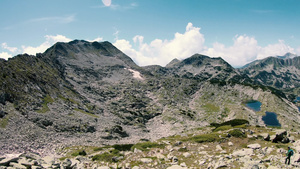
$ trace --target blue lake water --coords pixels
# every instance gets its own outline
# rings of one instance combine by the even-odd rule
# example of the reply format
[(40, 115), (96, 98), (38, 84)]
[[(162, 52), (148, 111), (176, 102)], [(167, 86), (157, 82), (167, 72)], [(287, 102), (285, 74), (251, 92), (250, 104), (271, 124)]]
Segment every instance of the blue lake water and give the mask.
[[(277, 114), (273, 112), (266, 112), (266, 115), (261, 117), (263, 118), (262, 119), (267, 126), (271, 126), (280, 127), (281, 125), (278, 120), (277, 118)], [(247, 107), (257, 112), (260, 111), (261, 111), (261, 107), (262, 103), (256, 100), (250, 100), (252, 101), (248, 101), (246, 104)], [(299, 99), (300, 102), (300, 97), (298, 97), (296, 98)], [(300, 112), (300, 108), (299, 106), (299, 110)]]
[(277, 114), (272, 112), (266, 112), (266, 115), (261, 117), (263, 118), (262, 119), (267, 126), (270, 126), (281, 127), (281, 125), (278, 120), (277, 118)]
[(248, 101), (246, 104), (247, 107), (257, 112), (261, 110), (261, 104), (262, 106), (261, 102), (254, 100), (250, 100), (252, 101)]

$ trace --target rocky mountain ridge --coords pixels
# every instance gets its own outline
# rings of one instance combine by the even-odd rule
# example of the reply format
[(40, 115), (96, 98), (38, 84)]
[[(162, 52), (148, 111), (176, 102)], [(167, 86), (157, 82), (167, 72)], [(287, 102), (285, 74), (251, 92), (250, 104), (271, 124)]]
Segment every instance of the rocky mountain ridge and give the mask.
[(240, 69), (239, 69), (241, 73), (247, 74), (252, 79), (259, 82), (264, 85), (271, 86), (284, 91), (299, 95), (299, 89), (300, 83), (299, 79), (300, 67), (300, 56), (296, 56), (288, 53), (284, 56), (280, 57), (270, 57), (260, 60), (255, 61), (247, 65)]
[[(296, 130), (300, 127), (299, 120), (299, 113), (297, 107), (279, 90), (264, 86), (232, 67), (221, 58), (211, 58), (207, 56), (196, 54), (182, 61), (175, 60), (165, 67), (155, 66), (139, 67), (127, 56), (108, 42), (90, 42), (78, 40), (67, 43), (58, 43), (53, 46), (43, 53), (36, 56), (25, 55), (19, 55), (7, 61), (0, 60), (1, 67), (0, 76), (0, 141), (1, 154), (16, 152), (34, 152), (44, 155), (55, 152), (56, 148), (63, 146), (85, 145), (94, 146), (119, 143), (134, 143), (140, 140), (155, 140), (175, 134), (179, 132), (206, 126), (214, 122), (221, 122), (237, 118), (248, 120), (252, 125), (265, 126), (261, 118), (265, 111), (276, 112), (283, 128)], [(249, 109), (244, 103), (250, 100), (259, 100), (262, 104), (262, 109), (259, 113)]]

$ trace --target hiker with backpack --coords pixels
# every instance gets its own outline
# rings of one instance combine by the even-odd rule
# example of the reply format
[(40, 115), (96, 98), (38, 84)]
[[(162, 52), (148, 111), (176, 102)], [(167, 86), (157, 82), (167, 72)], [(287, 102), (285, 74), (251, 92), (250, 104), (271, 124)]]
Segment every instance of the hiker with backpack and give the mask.
[(288, 160), (288, 166), (290, 163), (290, 159), (292, 155), (293, 157), (294, 151), (289, 147), (288, 146), (288, 151), (286, 155), (287, 156), (285, 160), (285, 164), (286, 164)]

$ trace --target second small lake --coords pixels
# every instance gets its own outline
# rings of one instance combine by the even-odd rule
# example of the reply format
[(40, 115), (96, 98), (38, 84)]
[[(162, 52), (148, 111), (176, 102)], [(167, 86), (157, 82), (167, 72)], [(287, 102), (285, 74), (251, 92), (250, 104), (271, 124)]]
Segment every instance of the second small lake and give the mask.
[(277, 114), (272, 112), (266, 112), (266, 115), (261, 117), (263, 118), (262, 119), (267, 126), (270, 126), (281, 127), (281, 125), (278, 120), (277, 118)]

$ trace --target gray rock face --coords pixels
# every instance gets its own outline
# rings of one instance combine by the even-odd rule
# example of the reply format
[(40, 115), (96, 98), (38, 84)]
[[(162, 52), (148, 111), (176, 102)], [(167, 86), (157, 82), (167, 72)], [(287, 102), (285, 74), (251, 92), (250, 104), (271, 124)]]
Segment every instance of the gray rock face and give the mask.
[(300, 66), (299, 68), (300, 62), (300, 57), (296, 55), (296, 57), (289, 58), (285, 57), (269, 57), (262, 60), (255, 61), (245, 66), (244, 68), (240, 69), (240, 71), (246, 74), (250, 77), (256, 80), (261, 82), (265, 85), (272, 86), (279, 89), (291, 89), (296, 88), (300, 86)]

